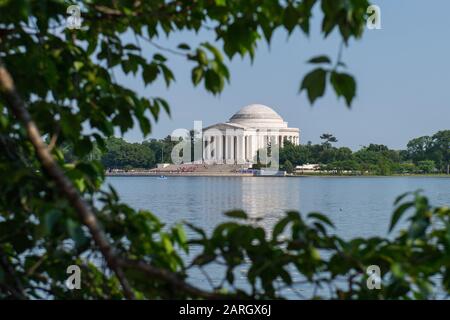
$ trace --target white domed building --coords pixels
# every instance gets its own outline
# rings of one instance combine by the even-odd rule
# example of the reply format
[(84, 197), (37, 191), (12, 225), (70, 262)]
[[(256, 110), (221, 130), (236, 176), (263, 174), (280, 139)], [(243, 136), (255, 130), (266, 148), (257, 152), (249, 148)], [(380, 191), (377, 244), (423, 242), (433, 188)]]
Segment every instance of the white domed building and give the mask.
[(288, 123), (284, 121), (282, 117), (270, 107), (260, 104), (252, 104), (244, 107), (232, 116), (228, 122), (215, 124), (203, 129), (203, 163), (220, 164), (224, 163), (233, 164), (249, 164), (255, 162), (257, 151), (272, 146), (282, 147), (285, 140), (297, 145), (300, 143), (299, 128), (289, 128)]

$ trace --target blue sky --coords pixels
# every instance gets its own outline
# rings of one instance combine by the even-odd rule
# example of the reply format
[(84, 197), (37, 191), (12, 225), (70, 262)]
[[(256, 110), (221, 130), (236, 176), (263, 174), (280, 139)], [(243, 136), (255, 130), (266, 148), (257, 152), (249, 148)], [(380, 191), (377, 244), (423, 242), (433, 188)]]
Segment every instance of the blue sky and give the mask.
[[(380, 6), (382, 14), (382, 30), (367, 30), (361, 40), (352, 42), (344, 51), (343, 58), (348, 67), (348, 72), (356, 77), (358, 85), (357, 95), (351, 110), (347, 109), (343, 100), (338, 100), (332, 90), (328, 89), (325, 97), (317, 101), (312, 108), (304, 93), (298, 94), (299, 82), (312, 67), (305, 62), (312, 56), (326, 54), (335, 59), (339, 45), (339, 39), (335, 33), (325, 40), (320, 33), (320, 10), (316, 10), (312, 22), (312, 33), (309, 39), (297, 32), (288, 37), (282, 29), (276, 33), (270, 47), (264, 42), (260, 42), (253, 65), (250, 60), (237, 57), (227, 62), (231, 75), (231, 82), (218, 97), (207, 93), (202, 86), (194, 88), (190, 80), (191, 64), (181, 57), (168, 54), (169, 64), (176, 76), (176, 83), (167, 90), (161, 81), (146, 88), (139, 79), (116, 74), (119, 81), (144, 96), (162, 96), (171, 104), (172, 118), (164, 114), (154, 126), (150, 137), (160, 138), (169, 134), (176, 128), (192, 129), (194, 120), (202, 120), (204, 125), (225, 121), (243, 106), (253, 103), (262, 103), (274, 108), (293, 127), (299, 127), (301, 131), (301, 143), (320, 141), (319, 136), (326, 131), (332, 133), (339, 139), (338, 146), (348, 146), (355, 149), (370, 143), (381, 143), (393, 148), (404, 148), (409, 139), (423, 135), (430, 135), (439, 130), (450, 129), (450, 18), (450, 0), (421, 1), (417, 0), (379, 0), (371, 2)], [(211, 34), (204, 32), (198, 34), (185, 32), (157, 40), (158, 44), (175, 48), (181, 41), (193, 45), (205, 41), (215, 42)], [(137, 127), (124, 135), (125, 140), (141, 142), (144, 138)], [(148, 58), (155, 53), (155, 49), (142, 43)]]

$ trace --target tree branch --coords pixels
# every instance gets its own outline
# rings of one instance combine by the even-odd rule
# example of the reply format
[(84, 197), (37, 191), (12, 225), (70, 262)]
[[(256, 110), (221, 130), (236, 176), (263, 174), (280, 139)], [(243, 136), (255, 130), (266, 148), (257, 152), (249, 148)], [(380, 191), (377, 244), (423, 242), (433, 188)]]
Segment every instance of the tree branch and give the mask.
[(187, 293), (193, 296), (206, 299), (233, 299), (245, 298), (245, 296), (219, 293), (206, 291), (193, 286), (181, 279), (177, 274), (164, 269), (155, 267), (142, 261), (134, 261), (117, 256), (101, 228), (95, 215), (90, 207), (81, 196), (56, 162), (50, 152), (49, 148), (44, 142), (35, 123), (32, 119), (28, 111), (24, 102), (19, 95), (16, 89), (12, 78), (0, 59), (0, 94), (7, 101), (7, 106), (25, 127), (30, 141), (34, 147), (35, 151), (40, 162), (45, 171), (56, 184), (61, 191), (66, 197), (74, 208), (83, 224), (87, 226), (95, 243), (99, 248), (109, 267), (116, 275), (120, 282), (126, 298), (131, 299), (135, 299), (134, 294), (123, 271), (123, 268), (133, 268), (142, 272), (154, 278), (159, 279), (168, 283), (176, 289)]
[(96, 244), (99, 248), (105, 259), (109, 267), (115, 274), (121, 283), (125, 296), (129, 299), (134, 299), (134, 294), (122, 270), (118, 264), (116, 256), (90, 207), (84, 200), (56, 162), (50, 152), (47, 145), (43, 141), (38, 129), (27, 109), (24, 102), (19, 95), (16, 89), (11, 75), (0, 60), (0, 92), (2, 96), (6, 101), (8, 106), (16, 117), (25, 127), (30, 141), (44, 170), (56, 184), (61, 191), (67, 198), (79, 216), (83, 224), (87, 226)]
[(161, 279), (173, 286), (174, 289), (182, 291), (194, 296), (205, 299), (217, 300), (232, 299), (241, 299), (245, 298), (244, 296), (232, 294), (226, 294), (215, 292), (205, 291), (189, 284), (182, 279), (178, 277), (175, 273), (159, 268), (150, 265), (142, 261), (138, 261), (126, 259), (120, 259), (119, 261), (120, 265), (124, 268), (130, 268), (134, 269), (139, 270), (144, 273), (153, 278)]

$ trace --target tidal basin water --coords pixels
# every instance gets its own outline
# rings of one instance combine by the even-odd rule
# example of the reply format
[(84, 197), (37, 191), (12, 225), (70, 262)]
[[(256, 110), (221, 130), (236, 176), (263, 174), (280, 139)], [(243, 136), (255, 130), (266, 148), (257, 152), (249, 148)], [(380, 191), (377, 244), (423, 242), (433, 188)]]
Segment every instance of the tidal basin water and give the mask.
[[(297, 210), (304, 214), (312, 211), (324, 213), (335, 223), (337, 234), (344, 238), (379, 236), (386, 236), (395, 198), (404, 192), (422, 189), (433, 205), (450, 205), (450, 177), (294, 177), (290, 178), (270, 177), (169, 177), (165, 180), (146, 176), (148, 177), (108, 177), (106, 182), (115, 187), (124, 202), (136, 209), (148, 209), (169, 225), (184, 220), (210, 231), (219, 223), (228, 219), (222, 213), (234, 209), (243, 209), (252, 217), (261, 217), (259, 224), (269, 231), (275, 222), (288, 210)], [(215, 269), (209, 272), (214, 280), (219, 280), (220, 271)], [(207, 287), (201, 274), (194, 274), (194, 282), (196, 278), (203, 286)], [(194, 235), (191, 231), (187, 230), (188, 236)]]

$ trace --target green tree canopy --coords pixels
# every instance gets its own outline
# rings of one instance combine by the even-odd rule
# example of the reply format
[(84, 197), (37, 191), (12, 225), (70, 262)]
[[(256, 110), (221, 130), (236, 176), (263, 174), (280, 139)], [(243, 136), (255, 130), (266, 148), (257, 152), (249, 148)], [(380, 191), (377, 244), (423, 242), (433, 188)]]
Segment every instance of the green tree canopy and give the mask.
[(155, 155), (152, 149), (148, 145), (135, 143), (132, 144), (128, 143), (122, 139), (116, 138), (110, 138), (106, 140), (106, 152), (101, 158), (102, 164), (107, 168), (123, 168), (127, 166), (137, 168), (151, 168), (155, 166), (156, 162)]

